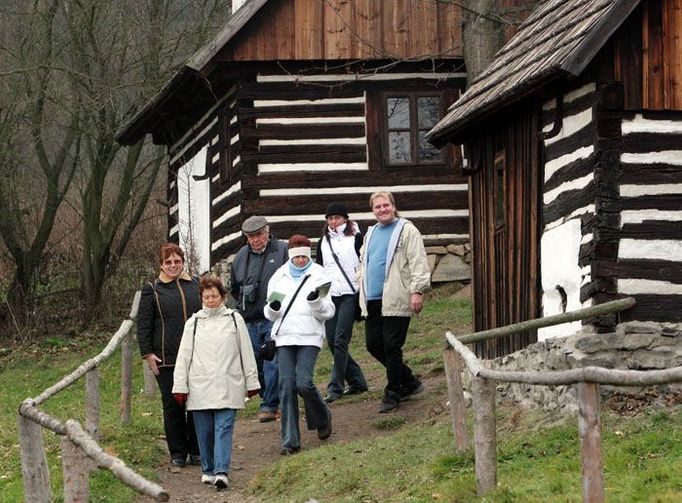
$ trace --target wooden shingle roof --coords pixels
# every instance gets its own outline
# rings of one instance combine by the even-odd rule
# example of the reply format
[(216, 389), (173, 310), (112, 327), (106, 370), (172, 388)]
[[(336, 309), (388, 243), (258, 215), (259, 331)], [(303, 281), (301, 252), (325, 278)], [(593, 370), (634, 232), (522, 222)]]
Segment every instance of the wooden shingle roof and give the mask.
[(640, 2), (640, 0), (544, 0), (519, 28), (518, 32), (496, 55), (493, 61), (472, 83), (468, 90), (452, 105), (444, 118), (428, 133), (427, 140), (440, 147), (448, 142), (461, 143), (466, 134), (466, 129), (488, 116), (517, 101), (539, 87), (556, 78), (579, 75), (613, 33)]

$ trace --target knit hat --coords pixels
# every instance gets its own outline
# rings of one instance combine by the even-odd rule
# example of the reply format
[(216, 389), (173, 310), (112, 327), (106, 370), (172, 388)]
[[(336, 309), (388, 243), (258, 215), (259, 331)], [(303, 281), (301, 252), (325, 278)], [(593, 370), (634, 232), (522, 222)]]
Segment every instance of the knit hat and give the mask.
[(294, 235), (289, 239), (288, 244), (288, 255), (290, 259), (297, 256), (307, 256), (309, 259), (311, 256), (311, 252), (312, 244), (309, 238), (303, 235)]
[(332, 215), (340, 215), (347, 219), (349, 218), (348, 211), (346, 205), (342, 203), (336, 202), (331, 202), (327, 207), (325, 214), (325, 218), (326, 218)]
[(242, 232), (245, 234), (252, 234), (256, 233), (266, 227), (268, 223), (264, 216), (251, 216), (244, 221), (242, 225)]

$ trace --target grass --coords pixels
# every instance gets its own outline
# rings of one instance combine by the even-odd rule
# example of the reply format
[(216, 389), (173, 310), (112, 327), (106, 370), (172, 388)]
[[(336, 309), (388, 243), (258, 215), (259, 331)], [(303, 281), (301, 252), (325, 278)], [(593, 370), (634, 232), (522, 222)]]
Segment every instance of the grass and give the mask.
[[(379, 417), (367, 426), (389, 433), (384, 436), (309, 449), (264, 468), (252, 481), (248, 491), (267, 502), (308, 501), (311, 497), (324, 502), (417, 502), (438, 501), (461, 502), (475, 501), (498, 502), (527, 501), (572, 502), (581, 500), (580, 461), (576, 419), (558, 420), (536, 412), (503, 407), (498, 409), (498, 490), (484, 499), (476, 497), (473, 455), (455, 455), (447, 410), (422, 424), (409, 423), (398, 414)], [(603, 414), (603, 438), (606, 488), (608, 501), (678, 501), (682, 495), (682, 411), (678, 410), (645, 413), (630, 419)], [(0, 378), (4, 384), (0, 402), (0, 501), (22, 501), (23, 494), (15, 411), (23, 399), (37, 394), (101, 350), (111, 334), (95, 334), (81, 340), (53, 338), (22, 352), (6, 354), (0, 362)], [(134, 365), (133, 424), (128, 428), (119, 424), (120, 352), (101, 367), (101, 446), (153, 481), (155, 468), (166, 460), (159, 397), (145, 398), (140, 365)], [(442, 374), (442, 338), (444, 331), (467, 332), (471, 316), (470, 301), (453, 299), (447, 289), (433, 293), (421, 315), (412, 322), (404, 354), (411, 367), (420, 375)], [(105, 471), (100, 470), (90, 475), (91, 502), (132, 502), (137, 496)], [(71, 417), (83, 422), (84, 383), (79, 382), (46, 403), (44, 409), (62, 420)], [(383, 368), (369, 356), (364, 348), (363, 325), (358, 323), (351, 346), (353, 355), (359, 362), (372, 386), (370, 397), (379, 398), (385, 378)], [(59, 437), (50, 433), (44, 433), (55, 501), (62, 501), (62, 476), (59, 455)], [(325, 347), (316, 368), (316, 382), (324, 392), (331, 368), (331, 355)], [(257, 412), (257, 400), (251, 400), (244, 415), (251, 416)], [(343, 398), (344, 402), (367, 400), (367, 394)]]
[[(460, 502), (478, 501), (495, 502), (581, 502), (581, 471), (577, 420), (566, 420), (549, 427), (539, 427), (545, 418), (537, 412), (525, 412), (503, 407), (498, 416), (498, 490), (484, 498), (477, 498), (473, 454), (454, 454), (452, 434), (446, 417), (435, 423), (402, 428), (392, 435), (368, 441), (364, 439), (340, 445), (330, 445), (306, 451), (263, 470), (251, 483), (251, 493), (271, 502), (299, 502), (312, 498), (326, 502), (424, 502), (437, 501)], [(603, 437), (606, 492), (608, 501), (632, 501), (677, 502), (682, 495), (682, 410), (647, 413), (628, 419), (609, 414), (604, 414)]]

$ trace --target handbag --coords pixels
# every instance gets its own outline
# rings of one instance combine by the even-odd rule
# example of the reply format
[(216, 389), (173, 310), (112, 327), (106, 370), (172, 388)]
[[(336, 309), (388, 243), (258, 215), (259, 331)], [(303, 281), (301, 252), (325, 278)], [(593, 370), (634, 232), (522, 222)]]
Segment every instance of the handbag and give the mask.
[[(260, 346), (260, 356), (263, 360), (270, 361), (276, 356), (276, 344), (274, 339), (270, 338), (265, 343)], [(277, 335), (287, 315), (297, 296), (304, 284), (311, 275), (305, 275), (293, 295), (283, 315), (275, 336)]]
[(337, 255), (333, 249), (331, 243), (331, 241), (327, 233), (326, 237), (332, 256), (335, 261), (337, 266), (354, 294), (355, 311), (354, 314), (354, 321), (362, 321), (366, 318), (362, 314), (362, 312), (359, 300), (359, 291), (356, 291), (351, 282), (345, 271), (341, 265)]

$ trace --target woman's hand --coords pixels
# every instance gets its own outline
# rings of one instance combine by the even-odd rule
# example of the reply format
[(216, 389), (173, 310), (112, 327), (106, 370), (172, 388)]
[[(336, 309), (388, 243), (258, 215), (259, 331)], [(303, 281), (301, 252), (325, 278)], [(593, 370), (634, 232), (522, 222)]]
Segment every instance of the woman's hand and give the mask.
[(163, 361), (154, 354), (150, 354), (146, 356), (145, 355), (144, 360), (147, 362), (148, 366), (154, 375), (159, 375), (159, 370), (156, 362), (160, 362)]
[(257, 389), (253, 389), (255, 390), (247, 390), (247, 396), (248, 398), (252, 398), (253, 397), (259, 393), (259, 390)]
[(186, 393), (173, 393), (173, 396), (176, 401), (181, 405), (182, 405), (186, 402), (188, 394)]

